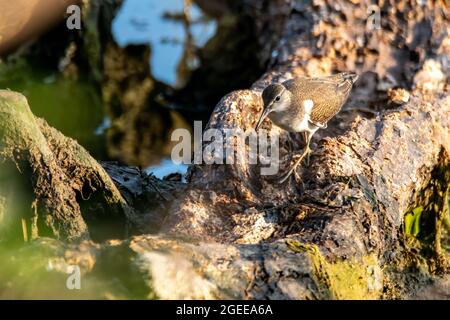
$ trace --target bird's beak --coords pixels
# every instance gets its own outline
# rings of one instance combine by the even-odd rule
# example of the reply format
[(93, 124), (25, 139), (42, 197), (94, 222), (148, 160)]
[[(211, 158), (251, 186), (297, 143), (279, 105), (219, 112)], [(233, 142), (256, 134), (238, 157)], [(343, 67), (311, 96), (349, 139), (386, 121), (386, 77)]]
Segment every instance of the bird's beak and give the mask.
[(263, 112), (260, 117), (255, 129), (257, 131), (261, 125), (264, 120), (270, 112), (271, 110), (270, 111), (270, 106), (269, 106), (265, 108), (264, 108)]

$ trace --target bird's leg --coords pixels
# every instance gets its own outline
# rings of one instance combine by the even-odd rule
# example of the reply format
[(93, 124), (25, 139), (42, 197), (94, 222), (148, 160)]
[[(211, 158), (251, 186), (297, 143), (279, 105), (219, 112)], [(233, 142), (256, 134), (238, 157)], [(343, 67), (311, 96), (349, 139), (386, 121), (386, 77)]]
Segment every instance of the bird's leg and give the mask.
[(304, 137), (306, 145), (306, 149), (309, 149), (309, 152), (307, 154), (306, 163), (309, 167), (310, 159), (310, 150), (309, 146), (312, 135), (307, 131), (304, 132)]
[(288, 133), (286, 144), (288, 152), (292, 152), (294, 149), (294, 145), (292, 139), (291, 133)]
[(300, 180), (300, 177), (296, 174), (296, 169), (301, 162), (311, 151), (310, 146), (310, 142), (312, 135), (310, 132), (305, 132), (306, 142), (307, 143), (305, 148), (302, 154), (298, 156), (298, 158), (294, 163), (291, 168), (287, 173), (283, 175), (279, 182), (280, 184), (283, 183), (294, 173), (297, 179)]

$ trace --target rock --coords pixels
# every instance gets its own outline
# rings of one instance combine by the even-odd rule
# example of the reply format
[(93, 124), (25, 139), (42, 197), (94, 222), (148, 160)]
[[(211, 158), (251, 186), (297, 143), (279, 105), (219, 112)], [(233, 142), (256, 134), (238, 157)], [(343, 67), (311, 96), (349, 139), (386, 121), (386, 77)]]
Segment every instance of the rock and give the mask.
[[(50, 234), (57, 238), (73, 240), (78, 239), (89, 238), (89, 232), (85, 218), (89, 219), (106, 217), (110, 221), (118, 218), (123, 229), (125, 221), (132, 216), (132, 212), (110, 178), (99, 164), (75, 141), (66, 137), (56, 130), (48, 125), (44, 120), (36, 118), (32, 113), (24, 96), (15, 92), (0, 90), (0, 161), (2, 165), (3, 177), (7, 174), (10, 178), (0, 181), (0, 199), (3, 199), (2, 203), (9, 203), (16, 201), (8, 191), (11, 181), (20, 181), (22, 191), (32, 189), (30, 199), (22, 199), (24, 212), (13, 217), (15, 213), (11, 206), (0, 215), (10, 215), (13, 222), (24, 218), (25, 223), (30, 226), (31, 237), (35, 238), (41, 235)], [(94, 196), (100, 196), (94, 203), (87, 201)], [(80, 213), (83, 205), (85, 216)], [(98, 208), (100, 203), (104, 209)]]
[(400, 88), (401, 89), (389, 89), (388, 92), (388, 96), (391, 102), (396, 103), (394, 104), (400, 105), (404, 104), (408, 102), (410, 98), (410, 95), (408, 91), (404, 89)]

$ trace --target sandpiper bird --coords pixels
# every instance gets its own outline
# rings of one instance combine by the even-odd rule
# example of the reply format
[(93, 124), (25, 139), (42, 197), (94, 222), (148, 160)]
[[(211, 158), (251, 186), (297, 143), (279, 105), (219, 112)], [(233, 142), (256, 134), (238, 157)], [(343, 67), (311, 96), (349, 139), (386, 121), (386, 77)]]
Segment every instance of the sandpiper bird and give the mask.
[(306, 142), (306, 146), (302, 154), (292, 158), (298, 158), (294, 163), (290, 170), (281, 178), (280, 183), (286, 181), (294, 171), (297, 178), (296, 168), (301, 162), (311, 151), (310, 146), (310, 142), (313, 135), (318, 129), (327, 127), (327, 122), (337, 114), (346, 101), (354, 83), (358, 78), (357, 74), (344, 72), (330, 76), (318, 78), (301, 77), (286, 81), (280, 84), (272, 84), (265, 88), (262, 94), (264, 105), (263, 111), (256, 127), (257, 131), (267, 116), (274, 124), (283, 129), (290, 132), (304, 132)]

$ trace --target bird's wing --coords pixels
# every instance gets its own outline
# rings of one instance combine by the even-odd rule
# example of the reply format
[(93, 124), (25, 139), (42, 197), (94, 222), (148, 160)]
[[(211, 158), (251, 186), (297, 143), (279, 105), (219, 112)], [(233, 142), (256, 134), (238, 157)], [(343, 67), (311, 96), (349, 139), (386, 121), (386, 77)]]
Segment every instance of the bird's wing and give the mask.
[(310, 122), (318, 127), (322, 128), (326, 127), (327, 122), (338, 113), (347, 99), (352, 87), (354, 78), (345, 73), (344, 73), (322, 78), (307, 78), (303, 77), (289, 80), (284, 83), (285, 87), (292, 92), (297, 106), (303, 106), (304, 100), (310, 100), (313, 102), (313, 106), (309, 114)]
[(325, 83), (321, 82), (320, 84), (311, 83), (311, 94), (314, 105), (310, 114), (310, 122), (315, 125), (322, 128), (326, 126), (327, 122), (339, 112), (342, 106), (345, 101), (340, 88), (336, 83)]

